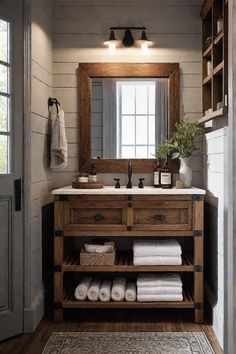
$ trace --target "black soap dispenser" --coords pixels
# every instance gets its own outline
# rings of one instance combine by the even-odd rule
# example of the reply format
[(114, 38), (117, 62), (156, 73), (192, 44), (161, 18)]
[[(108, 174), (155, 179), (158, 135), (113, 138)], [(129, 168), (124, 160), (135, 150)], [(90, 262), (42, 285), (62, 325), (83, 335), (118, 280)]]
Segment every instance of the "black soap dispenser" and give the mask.
[(144, 178), (139, 178), (139, 181), (138, 188), (144, 188), (143, 181), (146, 179)]

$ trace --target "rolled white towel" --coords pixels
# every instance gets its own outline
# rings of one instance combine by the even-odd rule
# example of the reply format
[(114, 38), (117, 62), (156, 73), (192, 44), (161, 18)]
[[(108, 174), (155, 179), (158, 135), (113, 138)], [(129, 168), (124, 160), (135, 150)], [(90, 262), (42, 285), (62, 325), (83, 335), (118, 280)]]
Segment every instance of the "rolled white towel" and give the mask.
[(89, 244), (85, 243), (84, 248), (86, 252), (91, 253), (95, 253), (97, 248), (101, 245), (97, 244)]
[(111, 296), (113, 301), (123, 301), (125, 296), (126, 285), (126, 281), (124, 278), (120, 277), (115, 277), (117, 278), (114, 278), (112, 287)]
[(87, 292), (92, 280), (92, 277), (88, 276), (84, 276), (76, 288), (74, 294), (76, 299), (80, 301), (84, 301), (85, 300), (87, 296)]
[(99, 291), (99, 297), (100, 301), (105, 302), (109, 302), (111, 298), (111, 290), (112, 282), (109, 280), (103, 280)]
[(181, 286), (177, 287), (173, 286), (161, 286), (151, 287), (139, 286), (137, 289), (137, 293), (140, 295), (151, 295), (170, 294), (182, 294), (183, 289), (182, 288)]
[(159, 286), (178, 286), (176, 287), (182, 286), (182, 282), (179, 274), (175, 273), (164, 273), (160, 274), (156, 273), (152, 274), (148, 273), (143, 273), (138, 275), (137, 282), (137, 286), (144, 286), (148, 287)]
[(87, 296), (90, 301), (97, 301), (99, 296), (99, 293), (101, 282), (99, 279), (94, 279), (91, 283), (89, 288), (87, 292)]
[(98, 253), (111, 253), (113, 251), (114, 247), (112, 245), (106, 244), (108, 245), (101, 245), (98, 247), (97, 248), (95, 252)]
[(183, 299), (183, 295), (181, 294), (167, 294), (151, 295), (146, 295), (138, 294), (137, 296), (137, 300), (140, 302), (144, 302), (167, 301), (182, 301)]
[(182, 264), (182, 260), (181, 256), (134, 256), (133, 260), (133, 264), (136, 265), (180, 265)]
[(135, 256), (167, 256), (179, 256), (182, 254), (182, 250), (180, 245), (178, 241), (174, 239), (169, 239), (171, 240), (135, 240), (133, 246), (133, 252)]
[(130, 283), (127, 283), (127, 286), (125, 292), (125, 300), (128, 301), (136, 301), (137, 291), (136, 287), (136, 283), (132, 282), (128, 282)]

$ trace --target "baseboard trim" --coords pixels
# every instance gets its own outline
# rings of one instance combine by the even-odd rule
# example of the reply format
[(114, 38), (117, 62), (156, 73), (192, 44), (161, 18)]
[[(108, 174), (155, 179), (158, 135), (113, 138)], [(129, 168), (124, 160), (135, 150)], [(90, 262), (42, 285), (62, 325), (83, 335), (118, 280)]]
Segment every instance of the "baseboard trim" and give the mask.
[(24, 308), (24, 333), (29, 333), (34, 332), (44, 315), (44, 293), (40, 292), (35, 298), (30, 308)]

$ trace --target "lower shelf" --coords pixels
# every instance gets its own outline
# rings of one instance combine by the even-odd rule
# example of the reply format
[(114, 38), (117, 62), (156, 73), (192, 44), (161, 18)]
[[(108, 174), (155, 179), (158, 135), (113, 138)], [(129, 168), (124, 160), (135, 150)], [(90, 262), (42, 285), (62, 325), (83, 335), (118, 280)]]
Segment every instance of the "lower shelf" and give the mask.
[(107, 302), (95, 301), (97, 302), (85, 301), (76, 301), (73, 295), (67, 295), (64, 300), (62, 304), (62, 308), (194, 308), (194, 302), (192, 294), (188, 291), (184, 291), (183, 301), (179, 302), (180, 301), (171, 301), (163, 302), (165, 301), (157, 302), (137, 302), (139, 301), (131, 302), (117, 302), (113, 301)]

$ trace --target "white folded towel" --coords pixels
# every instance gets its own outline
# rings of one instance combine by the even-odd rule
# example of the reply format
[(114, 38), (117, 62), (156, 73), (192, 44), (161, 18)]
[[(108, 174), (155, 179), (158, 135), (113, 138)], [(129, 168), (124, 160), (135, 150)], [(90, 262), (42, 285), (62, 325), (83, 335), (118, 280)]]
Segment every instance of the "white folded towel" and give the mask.
[(87, 292), (87, 296), (90, 301), (97, 301), (99, 296), (99, 293), (101, 282), (99, 279), (94, 279), (91, 283), (89, 288)]
[(90, 285), (92, 281), (92, 277), (88, 276), (84, 276), (76, 288), (74, 294), (76, 299), (80, 301), (84, 301), (85, 300), (87, 296), (87, 292)]
[(133, 264), (136, 265), (180, 265), (182, 264), (182, 260), (181, 256), (134, 256), (133, 260)]
[(181, 247), (178, 241), (174, 239), (173, 239), (168, 240), (135, 240), (133, 246), (133, 250), (134, 256), (180, 256), (182, 253)]
[(139, 295), (138, 293), (137, 298), (137, 300), (140, 302), (165, 301), (182, 301), (183, 299), (183, 295), (181, 294), (169, 294), (149, 295)]
[(159, 286), (153, 287), (139, 286), (137, 289), (137, 293), (140, 295), (151, 295), (170, 294), (182, 294), (183, 289), (182, 288), (181, 286)]
[(120, 277), (115, 277), (117, 278), (114, 278), (112, 287), (111, 296), (113, 301), (123, 301), (125, 296), (126, 285), (126, 281), (124, 278)]
[(125, 292), (125, 300), (128, 301), (136, 301), (137, 291), (136, 287), (136, 283), (132, 282), (128, 282), (130, 283), (127, 283), (127, 286)]
[(111, 290), (112, 282), (109, 280), (103, 280), (99, 291), (99, 297), (100, 301), (105, 302), (109, 302), (111, 298)]
[(159, 286), (175, 286), (177, 287), (182, 286), (182, 282), (179, 274), (173, 273), (161, 273), (163, 274), (157, 273), (142, 273), (138, 275), (137, 282), (137, 286), (144, 286), (148, 287)]
[(67, 165), (68, 152), (67, 141), (66, 133), (65, 128), (64, 112), (58, 105), (58, 112), (56, 115), (55, 119), (52, 124), (51, 139), (50, 154), (51, 152), (50, 164), (50, 168), (54, 171), (58, 171), (66, 167)]

